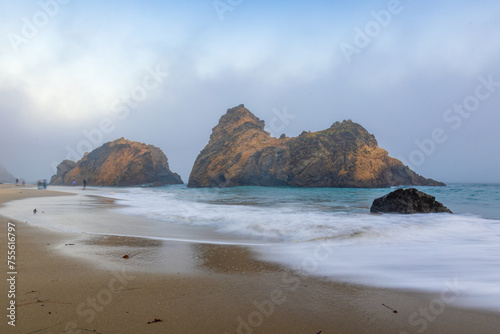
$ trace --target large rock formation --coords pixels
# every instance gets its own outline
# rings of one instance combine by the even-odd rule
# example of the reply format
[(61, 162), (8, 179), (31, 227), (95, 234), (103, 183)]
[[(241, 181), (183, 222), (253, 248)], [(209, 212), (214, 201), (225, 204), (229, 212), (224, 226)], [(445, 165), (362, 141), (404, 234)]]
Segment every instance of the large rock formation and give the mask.
[(370, 213), (399, 213), (403, 214), (426, 213), (440, 213), (444, 212), (449, 213), (453, 213), (440, 202), (436, 201), (434, 196), (429, 195), (414, 188), (410, 188), (408, 189), (398, 189), (382, 197), (375, 199), (370, 209)]
[(52, 177), (50, 183), (54, 185), (71, 185), (74, 179), (80, 185), (86, 178), (88, 185), (111, 186), (126, 186), (146, 184), (160, 185), (171, 184), (181, 184), (183, 183), (179, 175), (170, 171), (167, 158), (161, 150), (153, 145), (149, 145), (120, 138), (114, 141), (106, 143), (93, 151), (85, 154), (83, 158), (76, 163), (69, 160), (64, 160), (57, 168), (57, 174)]
[(242, 105), (227, 111), (220, 119), (219, 123), (213, 130), (209, 142), (197, 157), (189, 178), (188, 187), (225, 187), (250, 185), (261, 186), (333, 187), (385, 187), (397, 185), (420, 185), (441, 186), (445, 184), (418, 175), (396, 159), (388, 156), (388, 152), (379, 147), (374, 136), (366, 131), (362, 126), (351, 121), (336, 122), (330, 128), (316, 132), (304, 132), (297, 137), (289, 138), (282, 135), (279, 139), (272, 137), (264, 129), (264, 123)]

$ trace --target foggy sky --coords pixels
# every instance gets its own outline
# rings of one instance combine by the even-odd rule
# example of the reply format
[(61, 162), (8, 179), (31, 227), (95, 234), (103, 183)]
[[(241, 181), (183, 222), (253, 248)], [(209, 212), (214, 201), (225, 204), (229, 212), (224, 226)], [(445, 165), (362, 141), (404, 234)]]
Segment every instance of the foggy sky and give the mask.
[(500, 182), (500, 3), (496, 1), (330, 1), (273, 2), (256, 0), (194, 1), (96, 1), (58, 0), (26, 1), (2, 0), (0, 6), (0, 162), (14, 176), (31, 181), (52, 177), (55, 166), (64, 159), (76, 160), (80, 153), (121, 137), (160, 147), (168, 157), (170, 166), (186, 183), (196, 156), (208, 141), (212, 129), (227, 109), (243, 104), (266, 124), (271, 134), (295, 136), (305, 131), (323, 130), (336, 121), (350, 119), (362, 125), (377, 138), (379, 145), (423, 176), (446, 182)]

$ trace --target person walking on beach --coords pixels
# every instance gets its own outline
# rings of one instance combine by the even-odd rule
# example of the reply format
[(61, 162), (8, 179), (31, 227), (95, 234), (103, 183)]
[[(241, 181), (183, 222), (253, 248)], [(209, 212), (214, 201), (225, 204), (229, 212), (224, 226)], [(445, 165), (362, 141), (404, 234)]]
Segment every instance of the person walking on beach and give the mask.
[(87, 182), (85, 178), (83, 181), (83, 190), (87, 189), (86, 188)]
[(73, 179), (72, 183), (73, 187), (76, 186), (76, 180)]

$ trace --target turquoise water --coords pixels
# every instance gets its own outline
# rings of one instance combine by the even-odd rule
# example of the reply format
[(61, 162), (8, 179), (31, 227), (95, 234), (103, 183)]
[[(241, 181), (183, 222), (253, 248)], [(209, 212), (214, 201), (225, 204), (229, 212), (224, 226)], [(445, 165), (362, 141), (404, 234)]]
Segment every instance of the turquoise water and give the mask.
[(474, 214), (484, 218), (495, 219), (500, 219), (500, 184), (450, 184), (446, 187), (416, 187), (421, 190), (436, 197), (436, 199), (440, 201), (451, 209), (454, 213), (463, 214)]
[[(188, 189), (183, 186), (174, 187), (158, 188), (157, 191), (165, 191), (178, 194), (178, 196), (186, 200), (193, 200), (193, 192), (196, 193), (194, 200), (217, 204), (266, 206), (287, 205), (311, 208), (328, 211), (361, 212), (366, 212), (375, 198), (380, 197), (395, 189), (386, 188), (368, 189), (342, 188), (301, 188), (279, 187), (242, 187), (218, 189)], [(455, 213), (464, 214), (474, 214), (485, 218), (500, 219), (500, 184), (450, 184), (445, 187), (414, 187), (424, 192), (434, 196)]]

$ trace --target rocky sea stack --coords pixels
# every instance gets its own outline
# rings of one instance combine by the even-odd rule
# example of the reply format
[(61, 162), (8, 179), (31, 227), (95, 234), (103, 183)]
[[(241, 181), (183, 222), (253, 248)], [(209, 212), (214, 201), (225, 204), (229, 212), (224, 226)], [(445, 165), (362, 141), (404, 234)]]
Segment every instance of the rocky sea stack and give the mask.
[(134, 142), (121, 138), (114, 141), (106, 143), (93, 151), (85, 154), (83, 158), (76, 163), (69, 160), (64, 160), (57, 168), (57, 174), (52, 177), (50, 183), (54, 185), (71, 185), (74, 179), (80, 185), (86, 178), (88, 185), (109, 186), (129, 186), (147, 184), (157, 185), (178, 184), (183, 183), (179, 175), (170, 171), (167, 158), (163, 152), (158, 148), (152, 145), (148, 145), (138, 142)]
[(449, 213), (453, 213), (440, 202), (436, 201), (434, 196), (429, 195), (414, 188), (410, 188), (408, 189), (398, 189), (382, 197), (375, 199), (370, 209), (370, 213), (397, 213), (404, 214), (427, 213), (440, 213), (444, 212)]
[(209, 142), (197, 157), (190, 175), (188, 187), (274, 186), (317, 187), (350, 187), (365, 188), (386, 187), (400, 185), (413, 185), (444, 186), (443, 183), (420, 176), (396, 159), (388, 156), (388, 152), (379, 147), (374, 136), (366, 131), (362, 126), (349, 120), (335, 123), (329, 128), (318, 132), (304, 132), (297, 137), (289, 138), (283, 135), (279, 139), (270, 136), (264, 129), (264, 123), (242, 105), (227, 111), (220, 119), (219, 123), (213, 130)]

